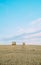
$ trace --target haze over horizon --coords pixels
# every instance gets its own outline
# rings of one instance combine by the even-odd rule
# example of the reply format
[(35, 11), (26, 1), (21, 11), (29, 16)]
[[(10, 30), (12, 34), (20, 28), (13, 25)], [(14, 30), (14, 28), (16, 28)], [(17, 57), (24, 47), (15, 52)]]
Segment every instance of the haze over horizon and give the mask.
[(32, 43), (30, 44), (36, 44), (41, 45), (41, 0), (0, 0), (0, 44), (8, 44), (12, 41), (21, 42), (27, 42), (28, 44)]

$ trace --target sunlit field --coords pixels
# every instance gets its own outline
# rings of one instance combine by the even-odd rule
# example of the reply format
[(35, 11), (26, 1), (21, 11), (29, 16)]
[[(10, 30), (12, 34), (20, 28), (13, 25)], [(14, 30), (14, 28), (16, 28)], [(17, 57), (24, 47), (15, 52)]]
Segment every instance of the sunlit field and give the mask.
[(41, 65), (41, 46), (36, 45), (38, 46), (32, 45), (19, 45), (21, 46), (18, 45), (13, 46), (15, 45), (11, 46), (13, 45), (9, 45), (5, 46), (7, 45), (1, 46), (0, 44), (0, 65)]

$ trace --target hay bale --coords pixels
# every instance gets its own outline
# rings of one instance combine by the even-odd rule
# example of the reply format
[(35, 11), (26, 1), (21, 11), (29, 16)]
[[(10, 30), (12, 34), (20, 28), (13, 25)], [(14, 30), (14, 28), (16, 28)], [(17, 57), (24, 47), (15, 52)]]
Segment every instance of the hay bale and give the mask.
[(16, 44), (16, 42), (12, 42), (12, 46), (15, 46)]
[(25, 46), (25, 42), (23, 42), (23, 46)]

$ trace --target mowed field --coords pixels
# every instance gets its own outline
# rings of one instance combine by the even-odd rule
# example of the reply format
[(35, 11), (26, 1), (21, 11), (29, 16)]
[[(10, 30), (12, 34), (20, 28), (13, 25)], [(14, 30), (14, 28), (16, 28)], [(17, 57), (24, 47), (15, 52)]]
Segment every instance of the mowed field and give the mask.
[(9, 45), (5, 46), (7, 45), (1, 46), (0, 44), (0, 65), (41, 65), (41, 46), (36, 45), (38, 46), (32, 45), (24, 45), (26, 46), (20, 45), (21, 46), (17, 45), (15, 46)]

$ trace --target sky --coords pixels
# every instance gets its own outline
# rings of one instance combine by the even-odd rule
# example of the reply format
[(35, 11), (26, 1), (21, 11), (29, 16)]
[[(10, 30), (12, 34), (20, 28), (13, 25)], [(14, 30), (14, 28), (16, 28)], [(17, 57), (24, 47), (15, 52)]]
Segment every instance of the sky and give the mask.
[[(26, 43), (29, 43), (34, 44), (32, 43), (37, 44), (41, 44), (41, 0), (0, 0), (0, 44), (11, 44), (9, 42), (13, 40), (11, 40), (13, 36), (14, 37), (21, 35), (22, 37), (22, 34), (26, 33), (24, 34), (29, 33), (33, 33), (31, 34), (26, 36), (25, 34), (24, 36), (27, 41), (29, 38), (29, 42)], [(4, 40), (7, 39), (8, 39), (8, 41)], [(23, 40), (24, 42), (24, 37)], [(37, 32), (37, 33), (36, 34), (36, 32)], [(19, 40), (19, 39), (18, 38), (18, 40)], [(17, 41), (17, 40), (16, 39), (16, 41)]]

